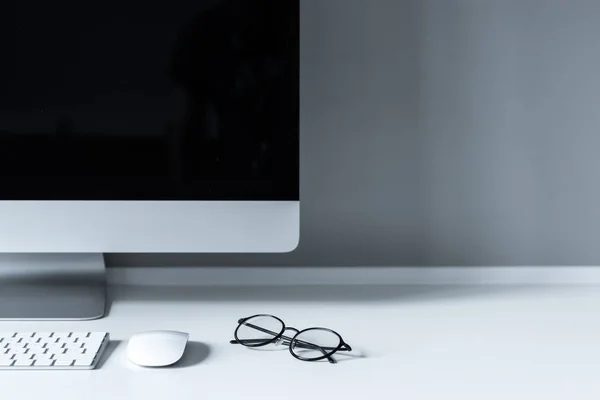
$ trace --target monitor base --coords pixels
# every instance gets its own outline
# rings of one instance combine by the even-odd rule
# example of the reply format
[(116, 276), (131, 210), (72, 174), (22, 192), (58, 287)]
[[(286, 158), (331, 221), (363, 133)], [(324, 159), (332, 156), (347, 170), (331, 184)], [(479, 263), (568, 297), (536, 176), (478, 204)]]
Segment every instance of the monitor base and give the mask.
[(88, 320), (101, 318), (105, 315), (106, 301), (106, 272), (103, 254), (0, 254), (0, 320)]

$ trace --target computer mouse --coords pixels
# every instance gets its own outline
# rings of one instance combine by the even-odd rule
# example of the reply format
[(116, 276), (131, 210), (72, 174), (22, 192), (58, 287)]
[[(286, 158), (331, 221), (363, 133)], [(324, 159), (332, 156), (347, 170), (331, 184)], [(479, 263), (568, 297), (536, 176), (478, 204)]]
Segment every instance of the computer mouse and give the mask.
[(171, 365), (180, 360), (184, 352), (190, 334), (182, 332), (163, 330), (155, 331), (141, 332), (132, 336), (129, 341), (127, 350), (128, 358), (134, 364), (145, 367), (163, 367)]

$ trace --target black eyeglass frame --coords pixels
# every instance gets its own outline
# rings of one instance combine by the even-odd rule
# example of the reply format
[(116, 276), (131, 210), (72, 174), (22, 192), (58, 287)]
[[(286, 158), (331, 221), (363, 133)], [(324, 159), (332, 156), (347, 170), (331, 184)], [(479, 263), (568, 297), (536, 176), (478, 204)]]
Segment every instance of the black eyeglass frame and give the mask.
[[(259, 314), (248, 317), (239, 319), (237, 327), (234, 332), (235, 340), (230, 341), (231, 344), (239, 344), (243, 346), (253, 348), (262, 347), (272, 343), (287, 345), (290, 353), (294, 358), (303, 361), (318, 361), (326, 359), (331, 363), (336, 363), (336, 360), (331, 356), (339, 351), (352, 351), (352, 347), (344, 341), (340, 334), (330, 329), (321, 327), (313, 327), (301, 330), (293, 327), (287, 327), (283, 320), (273, 315), (267, 314)], [(313, 330), (327, 331), (338, 337), (340, 343), (335, 347), (325, 347), (297, 339), (300, 334)], [(250, 324), (243, 324), (247, 321), (258, 317), (269, 317), (281, 322), (282, 328), (279, 333), (273, 332), (267, 329)], [(243, 326), (247, 326), (269, 334), (274, 336), (272, 339), (240, 339), (238, 336), (238, 330)], [(323, 354), (323, 356), (309, 358), (301, 357), (294, 353), (293, 347), (302, 347), (320, 350)], [(283, 335), (287, 329), (296, 332), (293, 337)]]

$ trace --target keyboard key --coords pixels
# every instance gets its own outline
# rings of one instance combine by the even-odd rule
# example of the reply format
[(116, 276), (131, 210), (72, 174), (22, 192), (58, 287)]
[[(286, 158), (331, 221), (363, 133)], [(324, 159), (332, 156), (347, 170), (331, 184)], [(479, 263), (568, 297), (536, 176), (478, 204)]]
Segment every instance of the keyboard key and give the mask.
[(90, 353), (96, 353), (99, 349), (101, 345), (100, 343), (90, 343), (92, 344), (88, 344), (85, 346), (86, 350), (85, 354)]
[(78, 357), (75, 361), (75, 366), (90, 366), (92, 365), (95, 358), (96, 357), (90, 356), (86, 357)]
[(80, 341), (84, 338), (87, 338), (90, 333), (86, 332), (77, 332), (79, 333), (74, 333), (69, 337), (72, 339), (76, 339), (79, 341)]
[(39, 367), (44, 367), (51, 366), (54, 362), (56, 360), (53, 360), (48, 357), (40, 357), (42, 358), (37, 358), (36, 357), (34, 366)]
[(16, 335), (16, 337), (22, 338), (26, 340), (27, 340), (31, 339), (34, 335), (34, 332), (21, 332)]
[(52, 345), (51, 345), (47, 347), (48, 351), (48, 353), (61, 353), (65, 350), (61, 347), (59, 347)]
[(2, 359), (4, 360), (0, 360), (0, 367), (11, 367), (15, 360), (9, 359)]
[(40, 333), (35, 333), (37, 334), (33, 337), (37, 340), (45, 340), (47, 341), (51, 336), (51, 332), (38, 332)]
[(92, 332), (88, 337), (89, 339), (94, 340), (102, 341), (105, 337), (106, 336), (104, 333), (98, 332)]
[(32, 349), (31, 352), (32, 353), (39, 357), (40, 356), (48, 354), (48, 349), (44, 348), (39, 348), (37, 349)]
[(74, 361), (75, 360), (56, 360), (53, 365), (55, 367), (68, 367), (72, 365)]
[(34, 362), (35, 361), (29, 358), (18, 358), (17, 360), (16, 358), (14, 365), (12, 366), (19, 367), (28, 367), (33, 365)]
[(76, 355), (74, 354), (76, 353), (70, 353), (67, 351), (63, 352), (65, 353), (60, 353), (56, 355), (56, 358), (59, 359), (68, 359), (66, 358), (74, 359)]
[(60, 358), (62, 359), (57, 359), (55, 364), (58, 363), (61, 365), (65, 363), (68, 365), (72, 365), (76, 360), (73, 358)]

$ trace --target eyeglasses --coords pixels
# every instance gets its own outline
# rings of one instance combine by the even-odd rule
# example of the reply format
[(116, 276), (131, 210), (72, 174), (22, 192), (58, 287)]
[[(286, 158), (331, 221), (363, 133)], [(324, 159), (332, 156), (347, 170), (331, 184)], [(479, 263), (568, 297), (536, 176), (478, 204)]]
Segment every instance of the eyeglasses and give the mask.
[[(235, 340), (231, 340), (230, 344), (239, 344), (251, 348), (261, 347), (270, 344), (289, 346), (289, 350), (292, 356), (303, 361), (317, 361), (326, 359), (331, 363), (336, 363), (332, 355), (339, 351), (353, 351), (337, 332), (326, 328), (316, 327), (305, 329), (301, 331), (292, 327), (286, 327), (282, 320), (272, 315), (260, 314), (238, 320), (238, 326), (234, 332)], [(284, 335), (285, 330), (294, 331), (295, 335), (291, 337)]]

